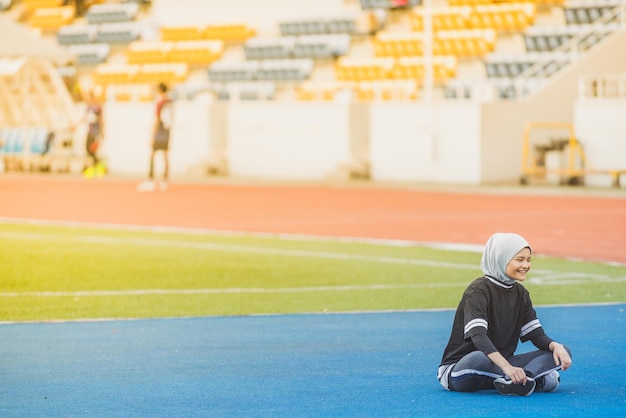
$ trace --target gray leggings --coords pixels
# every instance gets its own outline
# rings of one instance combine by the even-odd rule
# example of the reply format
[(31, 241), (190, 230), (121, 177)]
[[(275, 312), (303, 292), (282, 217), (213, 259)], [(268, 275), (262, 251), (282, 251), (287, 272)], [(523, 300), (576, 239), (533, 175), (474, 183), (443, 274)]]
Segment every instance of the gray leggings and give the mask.
[[(472, 392), (487, 389), (494, 389), (493, 381), (497, 378), (505, 376), (502, 369), (494, 364), (487, 355), (480, 351), (475, 351), (466, 355), (453, 366), (450, 372), (448, 380), (448, 388), (453, 391), (464, 392)], [(523, 368), (529, 376), (538, 379), (555, 370), (560, 370), (562, 366), (556, 366), (554, 362), (553, 353), (549, 351), (541, 350), (538, 350), (527, 353), (516, 355), (508, 359), (509, 363), (514, 366)], [(570, 349), (565, 347), (568, 353), (571, 355)]]

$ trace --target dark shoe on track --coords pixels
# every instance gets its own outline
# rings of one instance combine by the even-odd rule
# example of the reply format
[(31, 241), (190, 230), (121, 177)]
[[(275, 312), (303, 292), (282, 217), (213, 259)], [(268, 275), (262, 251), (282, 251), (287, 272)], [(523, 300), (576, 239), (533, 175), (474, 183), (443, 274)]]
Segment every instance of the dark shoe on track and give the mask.
[(525, 385), (523, 384), (514, 384), (511, 380), (507, 380), (504, 378), (498, 378), (494, 380), (494, 385), (498, 392), (505, 395), (529, 396), (534, 391), (536, 384), (535, 380), (529, 377), (528, 377)]
[(552, 392), (556, 391), (559, 386), (560, 382), (560, 374), (556, 371), (552, 371), (552, 372), (536, 380), (537, 384), (536, 391)]

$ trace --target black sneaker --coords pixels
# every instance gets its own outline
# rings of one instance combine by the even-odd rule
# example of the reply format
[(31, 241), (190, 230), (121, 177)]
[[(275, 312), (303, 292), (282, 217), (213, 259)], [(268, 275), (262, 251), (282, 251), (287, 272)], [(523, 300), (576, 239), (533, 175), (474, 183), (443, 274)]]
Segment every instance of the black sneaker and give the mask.
[(536, 384), (535, 380), (527, 376), (526, 384), (514, 384), (511, 380), (507, 380), (503, 378), (498, 378), (494, 380), (494, 385), (498, 392), (502, 394), (507, 395), (528, 396), (532, 394), (535, 388)]

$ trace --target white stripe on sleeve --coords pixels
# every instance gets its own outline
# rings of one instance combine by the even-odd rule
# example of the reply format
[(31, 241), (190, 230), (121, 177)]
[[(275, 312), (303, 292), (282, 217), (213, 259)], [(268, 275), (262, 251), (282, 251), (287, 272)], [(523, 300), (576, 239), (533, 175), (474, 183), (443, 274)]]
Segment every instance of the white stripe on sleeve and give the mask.
[(465, 325), (464, 329), (464, 333), (466, 334), (472, 329), (476, 327), (483, 327), (488, 330), (488, 324), (486, 320), (481, 318), (477, 318), (470, 321)]

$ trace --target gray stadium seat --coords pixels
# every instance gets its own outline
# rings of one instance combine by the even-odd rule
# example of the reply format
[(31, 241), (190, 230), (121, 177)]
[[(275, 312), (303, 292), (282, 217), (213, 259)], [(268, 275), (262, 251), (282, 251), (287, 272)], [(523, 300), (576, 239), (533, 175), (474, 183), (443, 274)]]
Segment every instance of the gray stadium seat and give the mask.
[(301, 36), (297, 38), (293, 51), (293, 56), (297, 58), (333, 58), (344, 55), (348, 52), (351, 41), (351, 36), (347, 34), (339, 34), (337, 35), (313, 35)]
[(327, 32), (331, 34), (353, 34), (357, 33), (356, 20), (356, 15), (345, 15), (329, 16), (326, 20)]
[(215, 84), (212, 88), (216, 96), (219, 100), (272, 100), (275, 98), (276, 90), (276, 84), (272, 82), (260, 82), (236, 83)]
[(99, 25), (96, 38), (96, 42), (103, 43), (129, 43), (140, 38), (141, 32), (141, 27), (136, 23), (128, 22), (130, 23), (108, 23)]
[(60, 45), (83, 44), (91, 43), (96, 40), (98, 29), (98, 25), (65, 25), (58, 30), (57, 35), (57, 39)]
[(296, 81), (308, 79), (313, 69), (314, 64), (312, 59), (292, 59), (288, 60), (270, 60), (262, 61), (257, 71), (257, 80), (263, 80), (288, 81)]
[(122, 22), (130, 21), (134, 20), (138, 13), (139, 7), (137, 3), (123, 3), (121, 4), (95, 4), (90, 7), (85, 15), (85, 16), (89, 23), (99, 23)]
[(110, 51), (110, 44), (105, 44), (97, 43), (95, 44), (78, 44), (70, 45), (69, 48), (70, 53), (76, 56), (79, 65), (94, 65), (105, 61), (109, 55)]
[(243, 49), (247, 60), (268, 59), (286, 59), (291, 57), (293, 52), (295, 42), (295, 38), (290, 36), (278, 38), (252, 38), (245, 42)]
[(620, 5), (620, 0), (570, 0), (564, 7), (565, 18), (568, 25), (575, 24), (587, 24), (592, 23), (604, 16), (613, 13), (616, 8)]
[(209, 66), (208, 70), (209, 81), (214, 82), (249, 81), (257, 79), (256, 78), (257, 71), (260, 65), (260, 61), (254, 60), (249, 61), (235, 62), (227, 62), (219, 61), (215, 62)]
[(304, 18), (300, 19), (294, 19), (287, 21), (280, 22), (279, 26), (282, 36), (294, 35), (317, 34), (322, 34), (327, 32), (327, 28), (325, 20), (322, 18)]
[(574, 45), (580, 52), (590, 48), (606, 36), (620, 29), (619, 23), (610, 23), (606, 24), (589, 24), (573, 25), (554, 27), (531, 27), (526, 30), (524, 37), (527, 52), (541, 52), (552, 51), (565, 45), (569, 45), (570, 41), (579, 42)]

